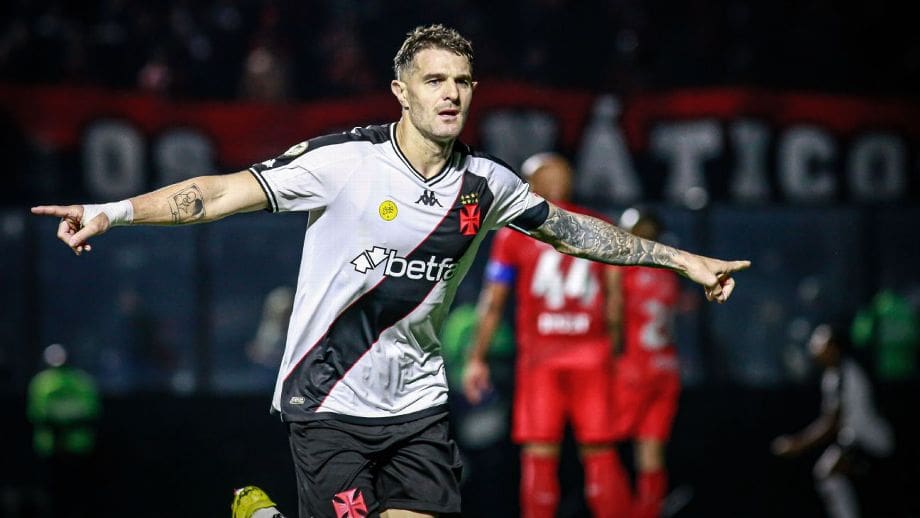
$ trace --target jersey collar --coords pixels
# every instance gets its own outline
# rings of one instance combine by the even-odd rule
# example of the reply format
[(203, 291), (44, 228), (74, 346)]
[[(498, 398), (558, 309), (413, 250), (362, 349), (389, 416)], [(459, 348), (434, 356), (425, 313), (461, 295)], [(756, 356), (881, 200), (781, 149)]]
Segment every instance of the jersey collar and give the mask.
[(406, 166), (419, 180), (428, 185), (433, 185), (442, 179), (447, 176), (448, 172), (456, 167), (460, 155), (456, 150), (452, 150), (451, 156), (445, 163), (441, 170), (435, 175), (430, 178), (425, 178), (409, 161), (400, 149), (396, 134), (396, 123), (391, 123), (389, 128), (390, 132), (390, 142), (396, 154)]

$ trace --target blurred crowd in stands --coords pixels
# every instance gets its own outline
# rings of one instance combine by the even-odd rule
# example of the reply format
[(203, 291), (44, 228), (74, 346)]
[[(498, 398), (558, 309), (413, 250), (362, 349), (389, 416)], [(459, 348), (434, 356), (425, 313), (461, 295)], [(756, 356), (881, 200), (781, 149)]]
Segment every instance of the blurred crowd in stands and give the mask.
[(244, 98), (270, 102), (313, 99), (380, 91), (391, 77), (391, 59), (406, 31), (419, 24), (441, 22), (456, 27), (473, 41), (477, 52), (476, 73), (480, 78), (524, 80), (541, 84), (622, 92), (670, 87), (731, 84), (850, 93), (905, 95), (920, 91), (920, 39), (913, 37), (913, 18), (907, 15), (908, 4), (887, 0), (854, 3), (814, 0), (799, 2), (619, 0), (427, 0), (388, 1), (382, 0), (166, 0), (159, 2), (132, 0), (7, 0), (0, 7), (0, 83), (100, 85), (120, 89), (138, 89), (174, 98), (231, 100)]

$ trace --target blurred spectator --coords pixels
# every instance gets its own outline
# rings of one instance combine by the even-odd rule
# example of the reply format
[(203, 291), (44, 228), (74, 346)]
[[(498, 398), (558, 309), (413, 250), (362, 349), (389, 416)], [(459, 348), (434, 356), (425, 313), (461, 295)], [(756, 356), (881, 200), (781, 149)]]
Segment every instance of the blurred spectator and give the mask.
[(330, 25), (322, 36), (320, 42), (320, 47), (322, 54), (326, 59), (322, 70), (322, 75), (326, 80), (326, 89), (336, 95), (351, 94), (370, 91), (384, 83), (375, 79), (371, 72), (367, 57), (356, 33), (357, 29), (356, 24), (350, 23), (345, 25)]
[[(165, 49), (173, 93), (180, 97), (229, 98), (235, 95), (271, 101), (369, 92), (389, 76), (386, 65), (403, 32), (413, 25), (447, 20), (458, 23), (488, 50), (476, 65), (477, 76), (629, 92), (636, 89), (697, 85), (747, 84), (794, 89), (912, 95), (920, 85), (920, 48), (904, 4), (886, 0), (869, 4), (840, 5), (824, 0), (794, 6), (733, 0), (727, 4), (620, 1), (524, 0), (502, 3), (473, 0), (445, 0), (441, 2), (321, 1), (298, 3), (281, 0), (211, 0), (204, 2), (174, 0), (153, 4), (132, 0), (104, 0), (76, 4), (52, 0), (18, 1), (0, 7), (0, 80), (34, 83), (87, 82), (118, 88), (139, 87), (161, 92), (163, 55), (150, 56), (150, 46)], [(400, 20), (403, 26), (396, 28), (380, 19)]]
[[(134, 288), (129, 287), (122, 290), (118, 295), (117, 304), (116, 325), (123, 326), (123, 336), (129, 337), (122, 348), (115, 350), (127, 356), (122, 358), (132, 370), (131, 379), (123, 382), (138, 390), (152, 390), (175, 389), (178, 361), (178, 356), (171, 344), (163, 337), (162, 324), (153, 311), (149, 309), (141, 296)], [(117, 379), (118, 373), (112, 373), (109, 377)], [(112, 370), (119, 369), (116, 364)]]
[(280, 102), (285, 100), (289, 97), (288, 65), (286, 60), (281, 53), (269, 45), (260, 44), (251, 49), (245, 60), (244, 73), (242, 81), (241, 98), (264, 102)]
[(33, 446), (36, 454), (43, 463), (45, 488), (52, 502), (53, 517), (87, 517), (96, 504), (93, 500), (92, 460), (95, 447), (95, 425), (101, 411), (101, 401), (93, 379), (86, 372), (66, 364), (67, 352), (61, 344), (52, 344), (45, 349), (43, 356), (47, 368), (36, 375), (29, 385), (27, 410), (29, 419), (34, 427)]
[(852, 341), (857, 348), (867, 352), (875, 374), (881, 381), (902, 381), (915, 378), (917, 374), (917, 352), (920, 347), (920, 321), (910, 303), (903, 297), (891, 290), (883, 290), (876, 295), (869, 304), (858, 312), (852, 324)]
[(173, 74), (165, 55), (165, 50), (161, 48), (154, 51), (151, 57), (139, 71), (137, 85), (139, 89), (145, 92), (161, 95), (167, 94), (173, 82)]
[(264, 102), (281, 102), (287, 100), (291, 92), (291, 78), (289, 62), (284, 43), (284, 35), (280, 10), (274, 2), (267, 2), (259, 15), (258, 27), (251, 46), (245, 58), (240, 93), (241, 98)]
[(282, 285), (271, 290), (264, 299), (262, 315), (255, 336), (246, 348), (247, 356), (255, 363), (274, 369), (282, 359), (288, 325), (293, 307), (294, 297), (294, 291), (291, 287)]

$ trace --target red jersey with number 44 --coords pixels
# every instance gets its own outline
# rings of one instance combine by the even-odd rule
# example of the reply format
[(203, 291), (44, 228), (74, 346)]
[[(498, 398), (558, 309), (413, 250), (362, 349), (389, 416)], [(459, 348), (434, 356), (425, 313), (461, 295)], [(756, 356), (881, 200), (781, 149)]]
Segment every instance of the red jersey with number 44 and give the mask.
[[(549, 347), (559, 352), (565, 351), (566, 345), (562, 340), (579, 342), (593, 340), (609, 344), (609, 335), (605, 318), (605, 271), (610, 266), (557, 252), (552, 246), (507, 228), (497, 230), (491, 253), (486, 278), (493, 282), (504, 282), (515, 285), (518, 352), (526, 354)], [(586, 212), (576, 207), (565, 206), (568, 211)]]
[(649, 367), (668, 370), (676, 369), (676, 351), (674, 346), (672, 332), (675, 310), (679, 295), (679, 283), (677, 274), (667, 270), (642, 267), (624, 267), (622, 271), (623, 317), (623, 333), (624, 339), (623, 360), (637, 361)]

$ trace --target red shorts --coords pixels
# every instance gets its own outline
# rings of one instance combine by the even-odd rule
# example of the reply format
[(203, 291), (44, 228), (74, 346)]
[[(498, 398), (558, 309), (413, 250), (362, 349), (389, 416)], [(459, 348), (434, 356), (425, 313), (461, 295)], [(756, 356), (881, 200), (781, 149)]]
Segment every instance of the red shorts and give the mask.
[(562, 441), (566, 421), (571, 423), (577, 442), (585, 444), (611, 442), (615, 439), (614, 429), (611, 425), (613, 416), (613, 365), (609, 340), (604, 340), (590, 345), (565, 343), (566, 353), (553, 357), (538, 357), (523, 355), (518, 359), (513, 413), (513, 438), (516, 443), (544, 442), (557, 443)]
[(614, 385), (616, 416), (616, 436), (618, 440), (639, 439), (650, 439), (666, 442), (670, 436), (674, 418), (676, 414), (681, 387), (679, 371), (675, 370), (656, 370), (644, 365), (622, 360), (617, 363)]

